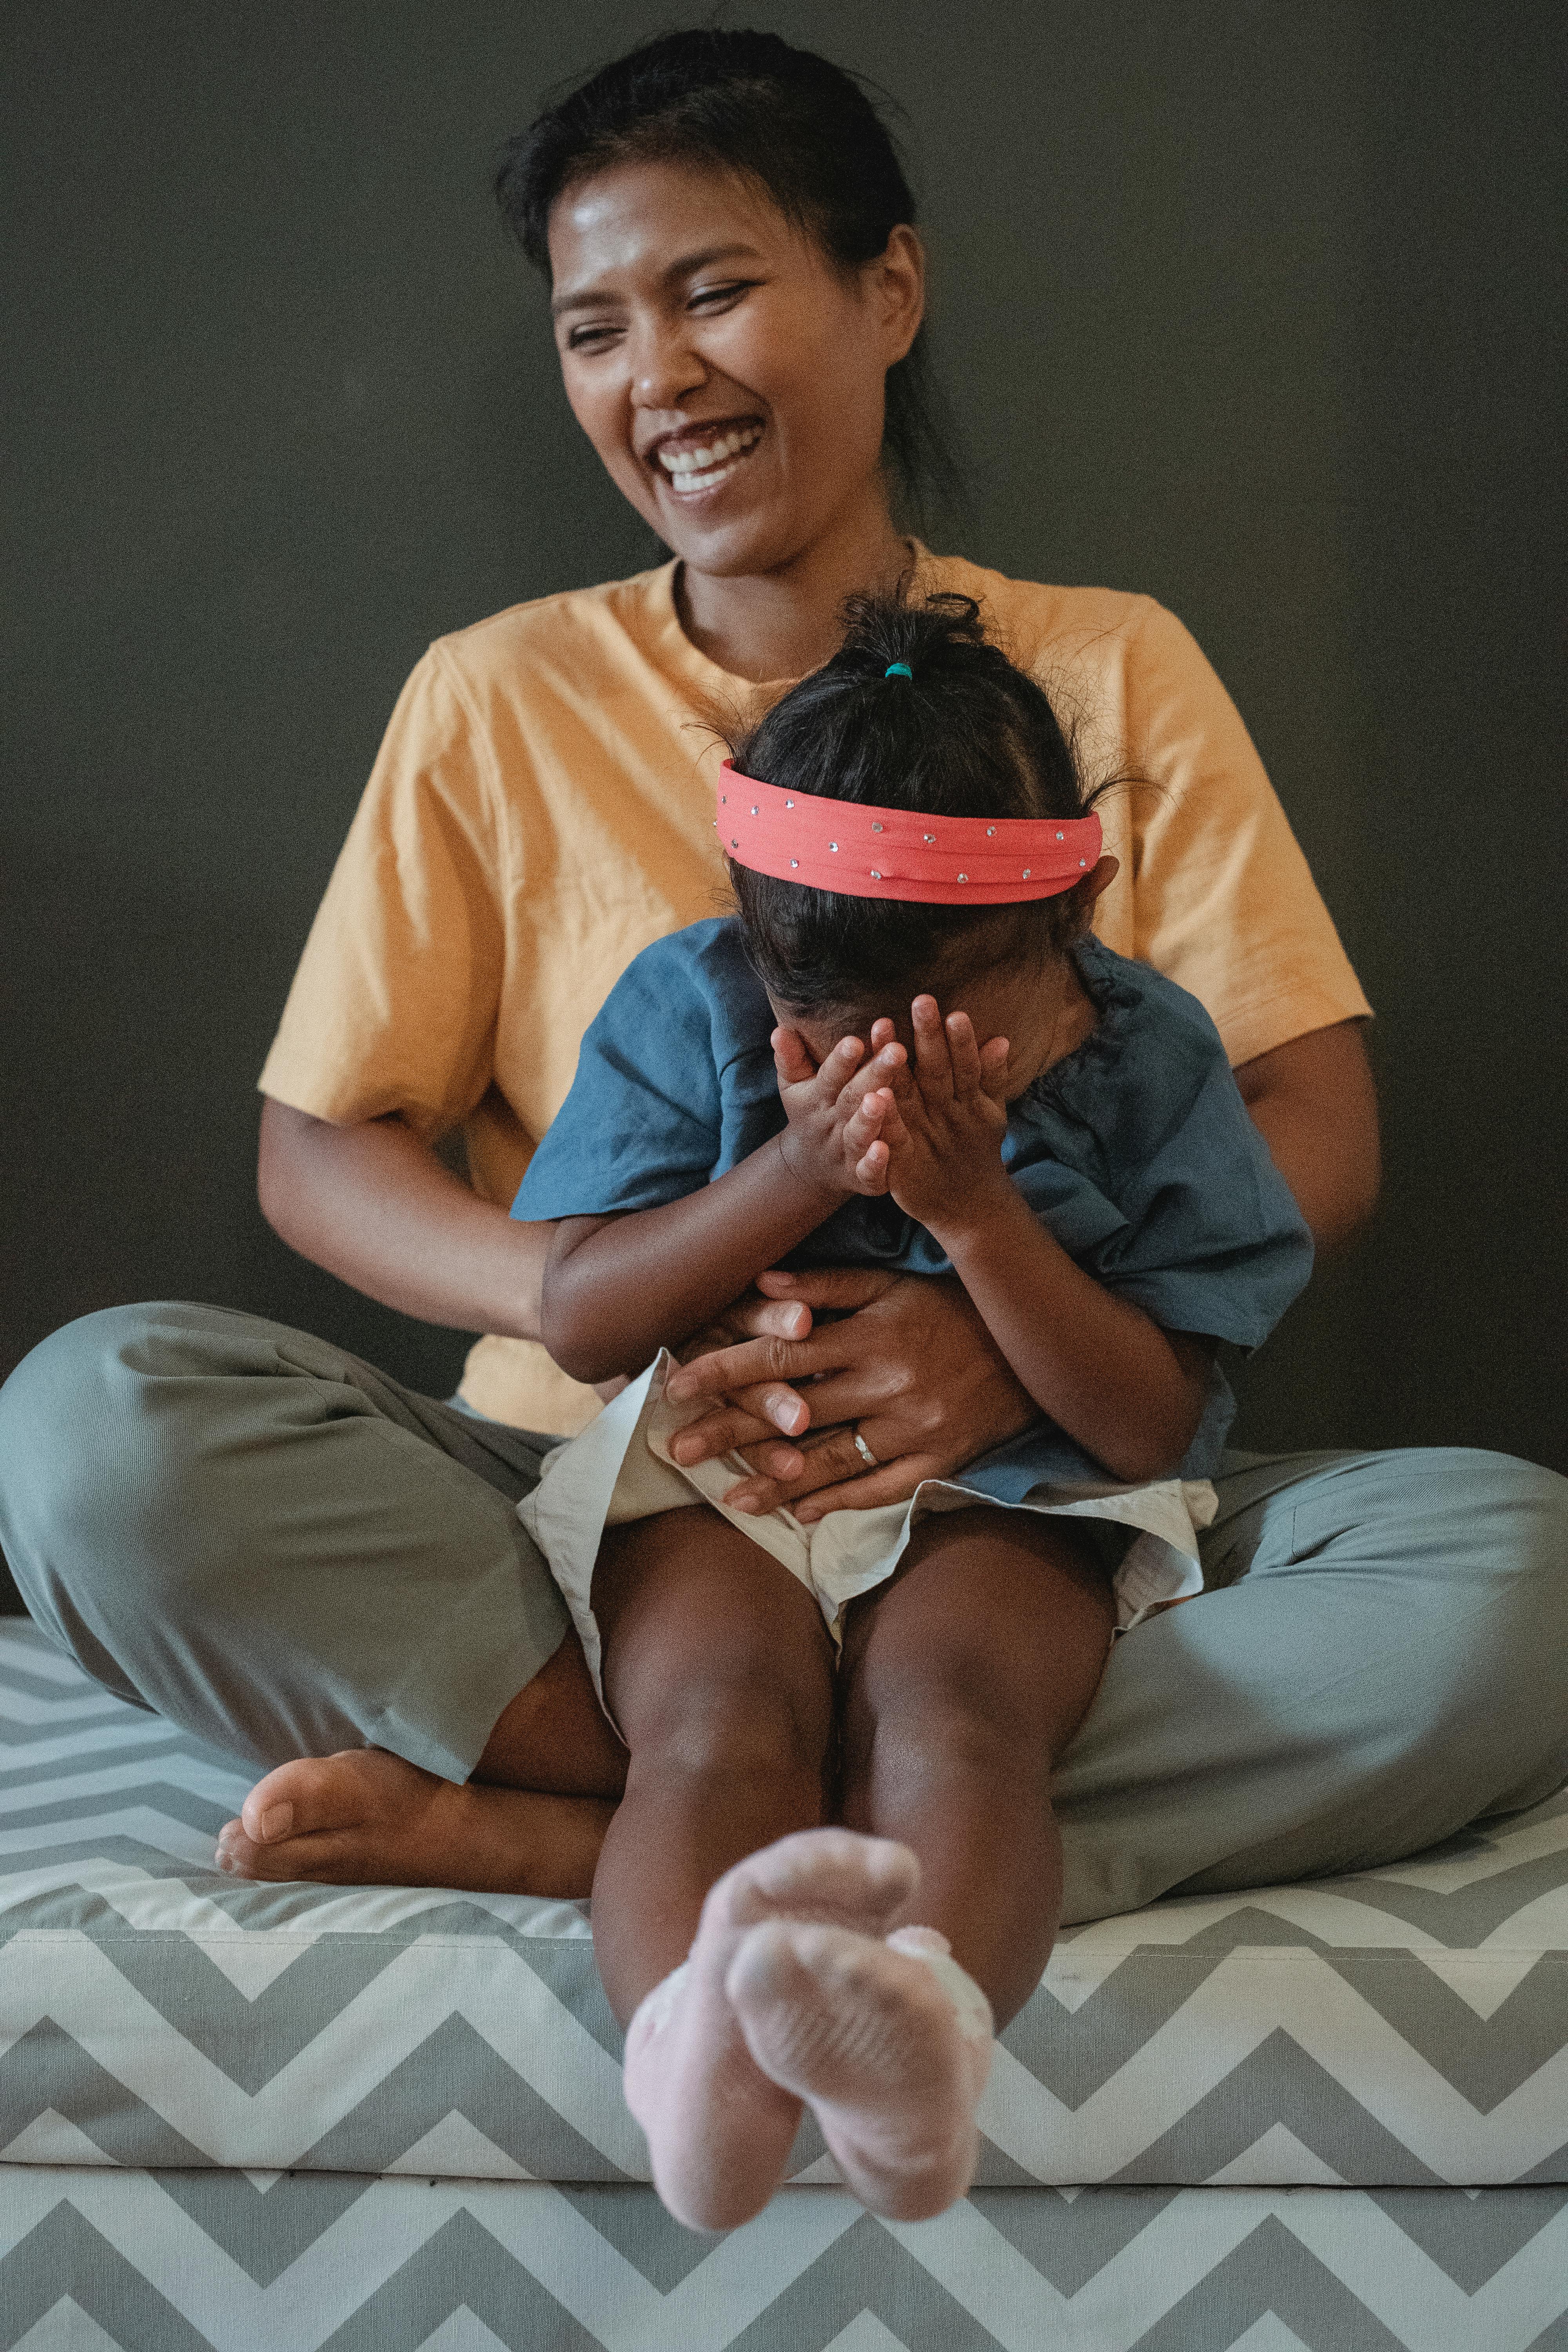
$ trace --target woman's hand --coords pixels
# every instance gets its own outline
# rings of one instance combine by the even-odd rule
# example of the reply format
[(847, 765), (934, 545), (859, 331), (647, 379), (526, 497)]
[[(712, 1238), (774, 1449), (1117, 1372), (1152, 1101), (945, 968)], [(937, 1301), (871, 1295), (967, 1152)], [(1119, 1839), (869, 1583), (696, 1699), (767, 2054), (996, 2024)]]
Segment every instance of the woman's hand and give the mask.
[[(700, 1357), (670, 1375), (671, 1401), (703, 1400), (715, 1408), (674, 1438), (671, 1453), (688, 1467), (740, 1448), (760, 1466), (724, 1497), (734, 1508), (760, 1513), (783, 1506), (806, 1523), (842, 1507), (862, 1507), (907, 1499), (923, 1478), (946, 1475), (1027, 1426), (1039, 1412), (1007, 1366), (956, 1278), (896, 1275), (867, 1269), (826, 1269), (803, 1274), (764, 1273), (756, 1286), (766, 1299), (839, 1315), (801, 1338), (760, 1336)], [(774, 1462), (781, 1426), (796, 1437), (799, 1473), (781, 1475)], [(854, 1444), (857, 1429), (877, 1460), (870, 1469)]]

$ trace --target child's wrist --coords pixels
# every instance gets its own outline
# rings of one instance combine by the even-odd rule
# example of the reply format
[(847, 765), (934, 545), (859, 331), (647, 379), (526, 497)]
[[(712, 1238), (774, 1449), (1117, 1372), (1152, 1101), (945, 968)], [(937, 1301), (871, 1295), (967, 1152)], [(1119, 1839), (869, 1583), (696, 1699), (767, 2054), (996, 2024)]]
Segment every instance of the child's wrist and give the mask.
[(1036, 1223), (1008, 1173), (999, 1165), (994, 1181), (967, 1188), (964, 1199), (951, 1210), (921, 1220), (957, 1269), (963, 1259), (989, 1254), (1012, 1240), (1021, 1209), (1032, 1228)]
[[(806, 1200), (814, 1199), (822, 1204), (825, 1216), (841, 1203), (854, 1189), (848, 1182), (835, 1181), (820, 1170), (799, 1165), (789, 1149), (791, 1131), (787, 1127), (775, 1137), (778, 1158), (790, 1181)], [(809, 1160), (812, 1156), (807, 1150), (805, 1157)]]

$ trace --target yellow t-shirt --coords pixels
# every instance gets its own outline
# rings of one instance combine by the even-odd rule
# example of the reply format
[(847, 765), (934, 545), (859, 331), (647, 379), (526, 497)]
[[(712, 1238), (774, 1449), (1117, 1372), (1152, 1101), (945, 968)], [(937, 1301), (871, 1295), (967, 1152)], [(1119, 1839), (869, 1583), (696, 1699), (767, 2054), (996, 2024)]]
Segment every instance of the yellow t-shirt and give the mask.
[[(406, 683), (310, 936), (259, 1084), (267, 1094), (320, 1118), (347, 1124), (398, 1111), (426, 1139), (463, 1128), (472, 1183), (483, 1197), (509, 1206), (533, 1150), (570, 1088), (582, 1034), (629, 961), (653, 940), (722, 909), (728, 892), (711, 817), (720, 735), (752, 721), (789, 681), (753, 686), (726, 674), (690, 644), (677, 618), (673, 563), (629, 580), (524, 604), (435, 643)], [(1042, 678), (1063, 718), (1076, 718), (1091, 774), (1131, 766), (1161, 790), (1117, 792), (1100, 806), (1106, 845), (1122, 868), (1096, 908), (1095, 929), (1117, 951), (1145, 960), (1197, 995), (1215, 1021), (1234, 1065), (1369, 1008), (1244, 725), (1215, 675), (1182, 624), (1148, 597), (1034, 584), (921, 551), (915, 586), (969, 593), (1010, 656)], [(569, 1433), (593, 1416), (597, 1400), (554, 1368), (537, 1343), (489, 1335), (470, 1350), (460, 1393), (479, 1411), (521, 1426)]]

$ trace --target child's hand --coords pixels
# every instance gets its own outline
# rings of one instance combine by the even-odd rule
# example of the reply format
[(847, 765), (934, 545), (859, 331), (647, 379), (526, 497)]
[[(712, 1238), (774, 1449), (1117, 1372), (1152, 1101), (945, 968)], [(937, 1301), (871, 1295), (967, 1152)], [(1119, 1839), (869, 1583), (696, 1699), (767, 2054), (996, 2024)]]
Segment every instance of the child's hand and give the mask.
[(880, 1139), (883, 1122), (893, 1107), (887, 1082), (904, 1067), (907, 1058), (903, 1046), (889, 1038), (867, 1060), (863, 1041), (850, 1036), (839, 1041), (818, 1067), (799, 1033), (781, 1026), (772, 1036), (780, 1095), (789, 1124), (779, 1142), (787, 1164), (799, 1178), (825, 1192), (880, 1194), (887, 1192), (888, 1146)]
[(915, 1055), (888, 1079), (893, 1106), (881, 1113), (877, 1125), (881, 1147), (888, 1155), (885, 1185), (900, 1209), (942, 1238), (943, 1228), (967, 1227), (984, 1221), (992, 1199), (1000, 1200), (1012, 1190), (999, 1154), (1008, 1121), (1004, 1091), (1009, 1048), (1006, 1038), (994, 1038), (979, 1047), (970, 1017), (961, 1011), (943, 1019), (934, 997), (922, 994), (911, 1005)]

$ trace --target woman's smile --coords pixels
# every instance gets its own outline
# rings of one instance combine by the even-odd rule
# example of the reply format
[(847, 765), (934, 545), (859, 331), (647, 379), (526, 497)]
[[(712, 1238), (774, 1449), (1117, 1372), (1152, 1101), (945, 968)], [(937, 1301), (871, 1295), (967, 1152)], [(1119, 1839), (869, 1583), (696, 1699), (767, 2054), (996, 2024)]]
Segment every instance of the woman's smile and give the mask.
[(761, 418), (745, 416), (712, 423), (706, 422), (658, 436), (652, 446), (649, 461), (661, 489), (684, 503), (711, 492), (733, 477), (763, 441), (766, 428)]

